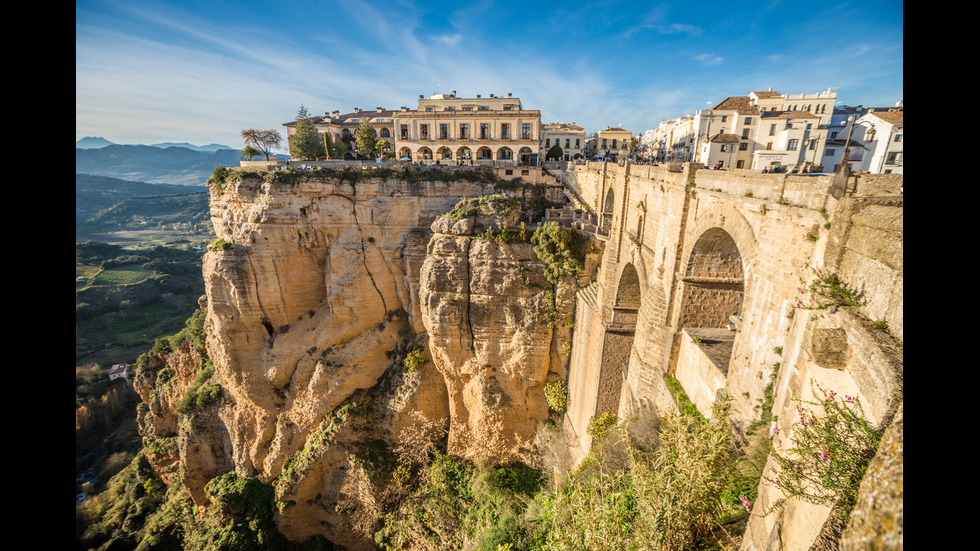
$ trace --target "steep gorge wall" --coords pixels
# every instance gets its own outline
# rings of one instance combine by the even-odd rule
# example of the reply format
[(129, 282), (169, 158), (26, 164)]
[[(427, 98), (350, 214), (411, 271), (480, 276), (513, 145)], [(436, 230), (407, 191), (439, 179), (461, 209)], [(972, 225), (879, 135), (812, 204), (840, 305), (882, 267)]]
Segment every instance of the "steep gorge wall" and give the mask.
[[(418, 294), (418, 277), (429, 237), (424, 229), (461, 199), (483, 194), (481, 185), (462, 181), (410, 183), (393, 179), (362, 179), (354, 184), (333, 178), (312, 178), (289, 184), (266, 182), (254, 177), (210, 184), (212, 217), (217, 235), (231, 246), (208, 252), (203, 262), (208, 302), (207, 351), (222, 379), (226, 406), (222, 410), (232, 463), (240, 476), (257, 476), (270, 483), (282, 474), (284, 465), (313, 443), (335, 410), (358, 390), (375, 387), (384, 372), (400, 359), (394, 354), (405, 337), (422, 330)], [(403, 404), (433, 418), (447, 417), (445, 387), (436, 379), (423, 386)], [(320, 489), (306, 491), (315, 497), (335, 485), (336, 468), (319, 468), (306, 484)], [(220, 472), (199, 472), (197, 477), (184, 481), (193, 494)], [(292, 536), (303, 536), (319, 527), (294, 525)], [(389, 427), (375, 427), (379, 436), (401, 421), (389, 419)], [(323, 503), (305, 505), (327, 509)]]
[[(205, 255), (204, 274), (207, 287), (207, 349), (224, 389), (224, 405), (208, 418), (196, 417), (195, 441), (182, 447), (187, 466), (184, 482), (199, 505), (206, 504), (205, 484), (231, 467), (241, 476), (256, 476), (275, 487), (280, 531), (297, 542), (318, 534), (351, 549), (372, 548), (372, 541), (356, 534), (336, 505), (344, 500), (352, 459), (374, 441), (392, 449), (403, 431), (431, 422), (448, 425), (450, 454), (502, 462), (520, 460), (540, 423), (550, 415), (542, 390), (546, 381), (563, 379), (566, 358), (560, 347), (571, 338), (568, 327), (549, 327), (542, 310), (546, 291), (558, 295), (558, 304), (570, 311), (573, 282), (555, 288), (543, 278), (543, 267), (528, 242), (506, 244), (478, 238), (485, 228), (515, 227), (520, 209), (503, 218), (488, 211), (456, 221), (443, 215), (463, 199), (489, 195), (494, 186), (460, 180), (449, 182), (407, 182), (393, 178), (359, 178), (355, 181), (315, 176), (286, 184), (248, 177), (210, 183), (212, 218), (220, 244)], [(407, 373), (400, 365), (408, 350), (423, 349), (427, 361), (419, 372)]]
[(520, 212), (510, 213), (509, 220), (485, 211), (459, 220), (444, 216), (433, 225), (428, 257), (422, 267), (420, 299), (433, 360), (446, 379), (450, 401), (451, 420), (448, 445), (449, 453), (470, 459), (484, 459), (502, 464), (527, 458), (534, 434), (549, 415), (543, 387), (548, 381), (564, 381), (566, 357), (560, 346), (571, 338), (569, 326), (560, 322), (549, 323), (546, 315), (553, 299), (558, 310), (571, 314), (574, 277), (567, 277), (554, 286), (544, 278), (544, 267), (529, 242), (507, 243), (478, 237), (484, 228), (499, 229), (514, 228)]

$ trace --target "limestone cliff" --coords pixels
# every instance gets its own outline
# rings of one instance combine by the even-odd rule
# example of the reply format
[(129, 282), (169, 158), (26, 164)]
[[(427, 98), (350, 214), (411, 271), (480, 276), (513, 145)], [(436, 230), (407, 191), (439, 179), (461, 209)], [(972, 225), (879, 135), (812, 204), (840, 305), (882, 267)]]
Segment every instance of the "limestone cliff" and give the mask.
[[(550, 313), (556, 309), (571, 314), (575, 281), (569, 276), (554, 288), (544, 277), (545, 266), (535, 253), (532, 246), (516, 227), (520, 209), (501, 200), (485, 202), (458, 217), (444, 216), (432, 225), (433, 234), (421, 272), (420, 297), (423, 323), (428, 334), (432, 358), (447, 383), (451, 416), (448, 453), (471, 459), (480, 458), (502, 463), (521, 459), (537, 428), (550, 416), (543, 389), (546, 382), (565, 378), (566, 358), (561, 352), (561, 342), (568, 342), (570, 328)], [(501, 232), (515, 231), (514, 242), (499, 238)]]
[[(224, 406), (207, 420), (199, 416), (182, 452), (199, 454), (184, 481), (198, 505), (204, 505), (203, 485), (228, 469), (221, 454), (240, 476), (256, 476), (275, 487), (281, 510), (277, 522), (282, 533), (297, 542), (319, 533), (348, 548), (370, 547), (370, 542), (352, 533), (336, 510), (350, 457), (363, 452), (364, 443), (375, 441), (390, 445), (402, 430), (424, 421), (453, 419), (452, 450), (471, 457), (475, 448), (460, 449), (464, 434), (476, 434), (475, 443), (500, 460), (516, 458), (510, 451), (518, 441), (526, 441), (549, 412), (541, 390), (548, 376), (563, 377), (556, 332), (541, 320), (540, 307), (544, 289), (524, 285), (517, 267), (539, 274), (531, 244), (500, 245), (442, 232), (444, 221), (432, 222), (464, 198), (485, 195), (486, 182), (451, 181), (411, 182), (393, 178), (319, 176), (315, 173), (298, 179), (242, 176), (211, 183), (211, 214), (219, 241), (203, 258), (208, 303), (207, 351), (223, 384)], [(433, 361), (416, 373), (402, 373), (400, 363), (409, 347), (425, 347), (423, 331), (429, 329)], [(508, 431), (497, 439), (487, 427)], [(454, 301), (441, 300), (449, 292), (457, 293)], [(429, 228), (439, 232), (429, 241)]]

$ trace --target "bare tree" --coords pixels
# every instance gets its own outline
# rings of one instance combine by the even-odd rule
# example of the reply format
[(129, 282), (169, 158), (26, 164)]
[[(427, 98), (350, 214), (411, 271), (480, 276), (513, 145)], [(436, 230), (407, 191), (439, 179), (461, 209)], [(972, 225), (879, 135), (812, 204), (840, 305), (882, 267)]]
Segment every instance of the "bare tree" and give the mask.
[(269, 160), (269, 156), (272, 149), (277, 148), (281, 146), (282, 138), (279, 132), (273, 129), (268, 130), (248, 129), (242, 131), (241, 134), (246, 144), (254, 147), (264, 154), (267, 160)]

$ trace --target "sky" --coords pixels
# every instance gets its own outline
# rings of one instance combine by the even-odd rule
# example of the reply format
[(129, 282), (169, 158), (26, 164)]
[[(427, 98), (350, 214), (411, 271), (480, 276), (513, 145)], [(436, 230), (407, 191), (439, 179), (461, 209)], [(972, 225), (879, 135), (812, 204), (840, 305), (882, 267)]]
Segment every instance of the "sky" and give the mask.
[(744, 96), (754, 89), (793, 94), (836, 91), (839, 105), (889, 106), (903, 100), (903, 2), (879, 0), (814, 2), (775, 0), (752, 3), (721, 2), (557, 1), (485, 2), (340, 1), (76, 0), (76, 140), (92, 135), (120, 144), (183, 142), (244, 147), (240, 131), (251, 128), (285, 130), (281, 124), (294, 120), (301, 105), (315, 116), (336, 110), (417, 108), (419, 97), (456, 91), (458, 97), (513, 93), (526, 109), (541, 110), (542, 123), (575, 122), (591, 133), (612, 126), (638, 133), (656, 127), (662, 120), (696, 113), (730, 96)]

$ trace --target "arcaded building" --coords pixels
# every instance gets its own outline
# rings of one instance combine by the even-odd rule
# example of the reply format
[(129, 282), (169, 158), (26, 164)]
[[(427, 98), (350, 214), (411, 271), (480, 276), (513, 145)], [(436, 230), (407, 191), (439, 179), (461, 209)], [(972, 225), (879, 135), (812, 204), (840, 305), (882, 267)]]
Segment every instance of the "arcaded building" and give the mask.
[(539, 110), (525, 110), (519, 99), (508, 93), (506, 97), (492, 94), (485, 98), (478, 94), (475, 98), (460, 98), (454, 90), (451, 94), (439, 94), (428, 97), (420, 94), (416, 111), (404, 109), (393, 114), (394, 146), (398, 158), (408, 158), (415, 161), (449, 164), (489, 164), (495, 160), (499, 165), (537, 164), (541, 139), (541, 116)]

